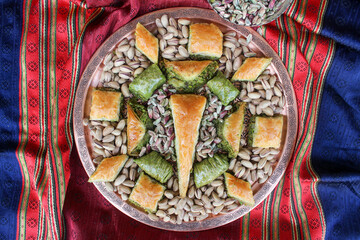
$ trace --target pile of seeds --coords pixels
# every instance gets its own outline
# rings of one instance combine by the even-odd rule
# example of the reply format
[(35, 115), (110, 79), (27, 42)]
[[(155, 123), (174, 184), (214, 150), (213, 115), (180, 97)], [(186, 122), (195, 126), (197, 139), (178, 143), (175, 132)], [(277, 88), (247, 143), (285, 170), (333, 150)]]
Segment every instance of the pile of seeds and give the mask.
[(231, 211), (239, 207), (240, 203), (236, 200), (227, 196), (222, 175), (209, 184), (198, 189), (195, 187), (193, 178), (190, 179), (189, 188), (186, 198), (180, 198), (178, 195), (178, 180), (174, 177), (170, 178), (167, 184), (167, 189), (164, 194), (164, 198), (159, 203), (157, 212), (154, 214), (149, 214), (150, 219), (155, 220), (161, 219), (166, 222), (170, 222), (174, 224), (180, 224), (183, 222), (195, 221), (200, 221), (212, 215), (223, 214)]
[(242, 82), (241, 85), (242, 89), (239, 96), (242, 101), (249, 103), (248, 107), (252, 115), (258, 114), (256, 115), (264, 114), (268, 116), (273, 116), (274, 114), (278, 114), (282, 112), (285, 104), (285, 99), (282, 87), (276, 76), (277, 75), (270, 75), (269, 70), (265, 70), (262, 75), (259, 76), (258, 79), (253, 82)]
[(280, 151), (276, 149), (270, 149), (258, 148), (250, 149), (244, 148), (239, 152), (238, 156), (230, 161), (229, 169), (233, 172), (236, 177), (243, 179), (251, 183), (251, 184), (257, 181), (261, 184), (265, 182), (272, 173), (272, 166), (277, 162), (276, 158)]
[(207, 97), (207, 101), (202, 120), (201, 122), (199, 138), (198, 142), (196, 146), (196, 160), (200, 162), (204, 159), (209, 157), (213, 157), (218, 150), (217, 146), (222, 140), (217, 136), (216, 125), (216, 121), (222, 121), (232, 107), (231, 105), (224, 107), (218, 97), (212, 93), (207, 86), (201, 88), (198, 92), (206, 96)]
[[(187, 197), (182, 199), (179, 195), (179, 183), (175, 175), (164, 184), (167, 188), (155, 214), (148, 214), (149, 218), (153, 220), (161, 219), (166, 222), (177, 224), (192, 221), (200, 221), (212, 215), (223, 214), (237, 209), (240, 205), (238, 201), (227, 196), (223, 176), (219, 177), (211, 183), (198, 189), (194, 185), (193, 175), (191, 175)], [(165, 83), (161, 88), (154, 92), (153, 96), (146, 102), (147, 111), (155, 126), (154, 130), (149, 130), (150, 139), (148, 144), (141, 149), (140, 156), (153, 151), (157, 151), (172, 163), (176, 173), (176, 163), (174, 126), (169, 105), (169, 97), (177, 91)], [(103, 70), (100, 81), (100, 86), (120, 89), (126, 101), (133, 95), (129, 93), (128, 84), (139, 74), (150, 65), (150, 61), (134, 47), (135, 39), (124, 39), (118, 45), (114, 51), (105, 57)], [(265, 114), (269, 116), (282, 112), (285, 102), (282, 86), (275, 75), (271, 75), (269, 70), (265, 70), (255, 82), (241, 82), (237, 86), (242, 91), (233, 103), (240, 101), (248, 102), (249, 112), (253, 115)], [(246, 140), (242, 138), (240, 144), (244, 147), (235, 158), (230, 160), (229, 170), (237, 177), (253, 183), (264, 183), (271, 175), (279, 153), (277, 149), (246, 148)], [(211, 92), (208, 87), (204, 85), (197, 93), (207, 97), (207, 102), (201, 123), (198, 142), (196, 146), (196, 160), (200, 161), (212, 156), (219, 151), (218, 145), (222, 140), (217, 136), (216, 121), (222, 122), (231, 110), (232, 106), (223, 106), (218, 97)], [(93, 142), (93, 162), (97, 165), (106, 157), (127, 153), (126, 118), (118, 122), (94, 121), (84, 118), (84, 125), (89, 127)], [(160, 39), (160, 51), (162, 57), (171, 60), (183, 60), (189, 57), (186, 48), (188, 40), (188, 30), (189, 20), (182, 19), (176, 20), (165, 15), (156, 20), (157, 28), (154, 33)], [(229, 79), (246, 59), (257, 55), (248, 47), (253, 38), (251, 34), (244, 38), (238, 38), (235, 32), (224, 33), (224, 47), (223, 54), (219, 61), (219, 68)], [(129, 158), (116, 180), (110, 183), (105, 183), (107, 189), (118, 193), (125, 202), (128, 198), (141, 170), (135, 162), (133, 158)]]
[(111, 191), (118, 192), (121, 196), (122, 200), (125, 201), (128, 199), (133, 187), (135, 186), (136, 179), (138, 178), (140, 174), (139, 173), (140, 169), (137, 164), (133, 161), (133, 158), (129, 158), (125, 164), (122, 170), (117, 178), (113, 182), (109, 183), (105, 183), (107, 190), (111, 192)]
[(164, 84), (162, 88), (157, 90), (154, 94), (148, 101), (148, 105), (147, 109), (149, 117), (154, 120), (153, 124), (155, 125), (154, 131), (149, 130), (150, 139), (147, 148), (159, 152), (164, 155), (167, 160), (176, 161), (174, 148), (175, 144), (174, 141), (175, 137), (173, 120), (171, 115), (171, 111), (169, 107), (169, 98), (171, 94), (175, 92), (174, 89), (169, 88), (168, 84)]
[(189, 54), (186, 47), (188, 42), (189, 34), (189, 30), (188, 26), (190, 23), (190, 21), (186, 19), (182, 19), (176, 20), (171, 17), (169, 19), (168, 15), (163, 15), (160, 19), (156, 19), (157, 33), (157, 37), (159, 40), (159, 45), (162, 57), (169, 60), (184, 60), (189, 57)]
[(135, 48), (135, 39), (128, 40), (130, 39), (125, 38), (118, 44), (115, 50), (107, 55), (102, 63), (104, 64), (103, 71), (100, 78), (100, 86), (113, 88), (116, 89), (120, 89), (124, 97), (127, 98), (132, 96), (129, 90), (129, 83), (138, 75), (151, 64), (147, 57)]
[(234, 74), (241, 65), (243, 61), (247, 58), (256, 56), (256, 53), (251, 51), (251, 50), (248, 46), (252, 39), (252, 34), (249, 34), (246, 39), (242, 37), (238, 38), (236, 32), (231, 31), (224, 34), (223, 52), (222, 56), (219, 60), (219, 69), (224, 71), (225, 77), (230, 78)]
[(118, 122), (100, 121), (89, 120), (88, 118), (84, 118), (83, 123), (84, 125), (89, 127), (92, 138), (93, 153), (94, 157), (93, 161), (95, 164), (99, 164), (103, 158), (114, 156), (120, 154), (127, 154), (127, 147), (126, 140), (127, 142), (126, 125), (126, 121), (123, 119)]
[(262, 0), (258, 1), (246, 0), (210, 0), (211, 5), (213, 8), (220, 16), (229, 21), (236, 24), (248, 26), (252, 25), (261, 25), (267, 19), (271, 16), (275, 14), (281, 7), (285, 0)]

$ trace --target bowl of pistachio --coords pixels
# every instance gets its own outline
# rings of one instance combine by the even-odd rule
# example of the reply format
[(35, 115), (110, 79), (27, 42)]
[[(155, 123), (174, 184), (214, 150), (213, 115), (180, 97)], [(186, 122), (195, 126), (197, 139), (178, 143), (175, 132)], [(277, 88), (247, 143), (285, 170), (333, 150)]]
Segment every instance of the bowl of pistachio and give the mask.
[(278, 18), (282, 14), (283, 14), (293, 1), (293, 0), (232, 0), (207, 0), (215, 12), (219, 14), (222, 18), (232, 23), (245, 26), (253, 26), (251, 27), (260, 26), (266, 24)]

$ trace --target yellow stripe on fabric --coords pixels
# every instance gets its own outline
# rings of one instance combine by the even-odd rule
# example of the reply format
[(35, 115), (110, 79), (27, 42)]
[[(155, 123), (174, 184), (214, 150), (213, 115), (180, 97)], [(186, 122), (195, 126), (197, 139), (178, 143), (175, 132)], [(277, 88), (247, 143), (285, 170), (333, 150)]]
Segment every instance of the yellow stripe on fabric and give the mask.
[(271, 198), (272, 194), (265, 199), (264, 198), (263, 205), (263, 206), (262, 225), (262, 239), (267, 239), (267, 238), (269, 231), (269, 225), (268, 223), (271, 215), (269, 214), (268, 214), (270, 210), (269, 205), (269, 201), (271, 204), (271, 201), (269, 199)]
[[(51, 149), (49, 149), (48, 156), (49, 165), (51, 172), (57, 176), (58, 182), (52, 182), (56, 179), (51, 178), (50, 183), (52, 189), (55, 188), (55, 184), (60, 185), (58, 195), (59, 193), (58, 204), (59, 208), (61, 208), (57, 210), (61, 213), (62, 212), (65, 196), (66, 189), (65, 188), (65, 173), (62, 162), (62, 154), (59, 145), (60, 136), (58, 135), (59, 131), (58, 124), (59, 126), (59, 114), (58, 110), (59, 98), (59, 93), (58, 89), (54, 93), (55, 95), (53, 104), (55, 105), (52, 118), (51, 116), (51, 130), (50, 132), (52, 141), (51, 142)], [(52, 238), (59, 239), (63, 232), (60, 232), (60, 227), (62, 229), (66, 228), (63, 221), (61, 226), (53, 222), (53, 220), (57, 221), (61, 221), (61, 215), (59, 216), (56, 211), (50, 211), (52, 215), (50, 218), (51, 225), (56, 227), (54, 230), (52, 227)], [(81, 56), (81, 51), (80, 47), (82, 39), (85, 29), (88, 25), (98, 14), (93, 14), (88, 22), (85, 26), (78, 38), (73, 51), (73, 59), (79, 59)], [(73, 75), (75, 78), (80, 70), (80, 60), (78, 63), (73, 66)], [(50, 199), (54, 200), (55, 196), (51, 194), (54, 190), (49, 192), (49, 206), (52, 206)], [(74, 90), (74, 84), (69, 85), (72, 93)], [(69, 123), (70, 122), (67, 118), (65, 122)], [(100, 14), (100, 10), (95, 12), (95, 13), (99, 12)], [(56, 45), (56, 41), (52, 44)], [(53, 167), (53, 162), (56, 164)], [(70, 142), (72, 141), (70, 138)]]
[[(295, 25), (295, 21), (292, 19), (287, 17), (286, 20), (287, 31), (291, 37), (289, 44), (288, 70), (292, 80), (293, 78), (294, 80), (297, 49), (298, 35)], [(299, 213), (301, 225), (301, 229), (306, 239), (309, 239), (310, 235), (310, 231), (307, 222), (307, 218), (302, 210), (301, 195), (301, 186), (295, 183), (300, 182), (297, 173), (300, 171), (301, 161), (296, 166), (297, 159), (300, 159), (296, 156), (293, 170), (294, 174), (294, 180), (295, 198), (293, 202), (297, 205), (297, 209), (301, 209)], [(298, 191), (300, 195), (300, 197), (295, 196)], [(309, 80), (305, 82), (310, 82)], [(300, 199), (300, 204), (298, 203)], [(303, 95), (306, 96), (306, 94)]]
[(20, 51), (20, 69), (21, 73), (20, 78), (20, 98), (19, 100), (21, 112), (20, 119), (21, 128), (19, 145), (17, 151), (17, 156), (19, 160), (19, 163), (23, 177), (23, 187), (21, 197), (19, 204), (18, 213), (18, 220), (17, 239), (25, 239), (26, 235), (26, 216), (28, 205), (28, 201), (30, 193), (30, 177), (28, 169), (26, 164), (25, 151), (26, 146), (28, 141), (28, 115), (27, 113), (28, 109), (27, 102), (28, 104), (27, 91), (27, 82), (26, 53), (26, 49), (27, 43), (26, 41), (28, 33), (29, 17), (32, 0), (28, 1), (24, 1), (23, 8), (23, 20), (22, 35)]
[[(286, 63), (287, 63), (287, 38), (285, 34), (283, 33), (286, 31), (286, 27), (284, 22), (286, 17), (287, 16), (282, 16), (284, 17), (280, 17), (277, 22), (278, 23), (277, 26), (280, 31), (279, 44), (278, 42), (279, 48), (279, 55), (283, 62)], [(293, 239), (295, 239), (299, 234), (297, 230), (297, 223), (293, 213), (293, 208), (291, 202), (291, 196), (290, 198), (290, 216), (292, 231)], [(290, 78), (293, 79), (293, 75), (292, 77), (290, 73)], [(290, 186), (290, 192), (291, 190), (291, 184)]]
[(320, 33), (322, 29), (323, 21), (326, 11), (328, 4), (328, 0), (324, 0), (326, 1), (320, 1), (320, 8), (319, 13), (321, 14), (319, 14), (314, 27), (314, 32), (319, 33)]
[(72, 19), (74, 14), (75, 8), (75, 4), (73, 4), (70, 0), (69, 8), (69, 12), (67, 18), (67, 27), (68, 45), (68, 53), (69, 55), (71, 51), (71, 47), (73, 43), (73, 34), (72, 23)]
[[(70, 97), (70, 101), (68, 102), (66, 118), (65, 122), (71, 122), (72, 118), (73, 111), (73, 107), (76, 87), (80, 77), (80, 60), (78, 63), (78, 67), (72, 70), (72, 77), (73, 81), (70, 87), (70, 91), (69, 95)], [(102, 14), (104, 10), (103, 8), (99, 8), (91, 14), (87, 23), (86, 23), (84, 28), (80, 34), (80, 36), (77, 43), (76, 44), (74, 50), (73, 59), (74, 61), (77, 56), (77, 58), (81, 58), (81, 52), (80, 45), (83, 39), (84, 34), (87, 27), (91, 22), (95, 20), (98, 16)], [(72, 137), (68, 139), (68, 136), (72, 136), (72, 127), (71, 123), (66, 125), (65, 134), (70, 148), (72, 147), (73, 141)]]
[[(309, 156), (305, 159), (306, 149), (312, 146), (313, 137), (315, 130), (316, 126), (317, 110), (319, 99), (315, 97), (321, 94), (323, 81), (322, 79), (319, 79), (318, 84), (314, 89), (318, 89), (317, 93), (313, 99), (310, 98), (305, 101), (306, 110), (304, 113), (308, 114), (310, 105), (315, 106), (310, 109), (310, 122), (305, 117), (301, 119), (304, 126), (308, 121), (310, 125), (306, 132), (302, 133), (307, 135), (301, 147), (300, 152), (297, 157), (295, 162), (295, 166), (297, 171), (294, 174), (294, 182), (295, 194), (298, 193), (300, 197), (296, 197), (296, 199), (301, 199), (301, 186), (299, 178), (301, 161), (305, 161), (307, 167), (309, 164)], [(305, 56), (308, 62), (311, 62), (311, 60), (315, 51), (315, 47), (317, 43), (317, 36), (312, 33), (305, 35), (309, 35), (310, 41), (309, 46), (306, 52)], [(299, 213), (302, 218), (303, 226), (305, 226), (309, 229), (306, 213), (303, 208), (301, 201), (297, 203)], [(305, 87), (305, 89), (313, 89), (314, 86), (312, 86), (313, 81), (312, 80), (313, 76), (311, 74), (308, 78), (309, 80), (305, 82), (312, 85), (309, 87)], [(307, 168), (309, 174), (314, 182), (318, 178)], [(317, 208), (322, 219), (323, 217), (322, 209), (318, 205)], [(312, 192), (313, 199), (317, 206), (318, 200), (316, 201), (317, 196), (313, 194), (315, 192)], [(308, 229), (308, 234), (305, 234), (306, 239), (310, 237), (310, 233)], [(324, 67), (323, 65), (320, 72), (322, 72)], [(303, 28), (303, 31), (308, 31), (307, 29)], [(326, 59), (329, 57), (327, 53), (327, 57)], [(307, 94), (305, 92), (304, 96)], [(311, 103), (308, 102), (312, 100)]]
[[(295, 196), (294, 201), (297, 207), (297, 213), (299, 214), (301, 223), (301, 228), (303, 233), (303, 237), (308, 238), (311, 236), (307, 217), (302, 205), (301, 198), (302, 200), (301, 193), (301, 187), (299, 175), (301, 164), (307, 149), (306, 146), (302, 145), (300, 150), (300, 154), (297, 154), (294, 164), (293, 173), (293, 177), (294, 181), (293, 184)], [(312, 37), (310, 41), (308, 50), (305, 56), (311, 53), (311, 57), (314, 52), (316, 44), (316, 40)], [(308, 112), (305, 108), (302, 112), (302, 117), (300, 118), (302, 122), (302, 126), (305, 126), (306, 122), (306, 117)], [(307, 94), (303, 94), (304, 98), (303, 102), (303, 106), (307, 106), (308, 109), (308, 103), (312, 98), (306, 98)], [(313, 81), (312, 82), (312, 77), (308, 75), (308, 80), (304, 82), (312, 85)], [(291, 29), (290, 27), (289, 31), (292, 35), (297, 32), (295, 28)], [(295, 57), (289, 57), (289, 59), (295, 59)], [(304, 143), (308, 143), (307, 139), (305, 139)], [(288, 24), (289, 27), (293, 26), (293, 24)], [(293, 20), (288, 19), (288, 23)], [(296, 46), (296, 44), (291, 44), (292, 46)], [(315, 44), (311, 43), (315, 40)], [(297, 39), (293, 40), (297, 42)], [(309, 135), (305, 136), (309, 138)], [(293, 76), (293, 73), (290, 74)], [(288, 70), (291, 71), (291, 69)]]
[[(322, 231), (322, 236), (325, 236), (326, 228), (326, 220), (323, 211), (320, 199), (319, 199), (317, 191), (317, 185), (320, 179), (315, 171), (312, 166), (310, 158), (307, 162), (307, 168), (310, 173), (314, 176), (315, 176), (314, 187), (311, 188), (311, 192), (314, 199), (316, 199), (315, 204), (320, 214), (321, 219)], [(329, 45), (330, 43), (330, 47), (328, 49), (325, 59), (329, 59), (328, 63), (324, 62), (323, 66), (321, 67), (320, 74), (319, 78), (324, 79), (318, 87), (318, 88), (323, 89), (323, 86), (325, 82), (325, 78), (330, 68), (332, 60), (333, 60), (335, 51), (335, 42), (331, 40), (330, 39)], [(317, 126), (318, 110), (320, 108), (320, 104), (322, 96), (322, 90), (319, 95), (319, 103), (315, 113), (314, 129), (314, 133), (315, 131)], [(311, 156), (312, 148), (314, 146), (311, 146), (310, 152), (309, 156)]]
[(273, 212), (272, 220), (273, 220), (271, 225), (272, 229), (272, 235), (271, 239), (278, 239), (280, 238), (279, 233), (279, 219), (280, 219), (279, 215), (281, 198), (282, 198), (283, 190), (285, 179), (285, 174), (281, 179), (277, 187), (276, 188), (275, 193), (272, 193), (275, 195), (274, 200), (273, 209), (272, 213)]
[(250, 213), (247, 214), (242, 217), (243, 224), (242, 225), (242, 229), (241, 236), (243, 240), (248, 239), (250, 238), (249, 233), (249, 225), (250, 217)]

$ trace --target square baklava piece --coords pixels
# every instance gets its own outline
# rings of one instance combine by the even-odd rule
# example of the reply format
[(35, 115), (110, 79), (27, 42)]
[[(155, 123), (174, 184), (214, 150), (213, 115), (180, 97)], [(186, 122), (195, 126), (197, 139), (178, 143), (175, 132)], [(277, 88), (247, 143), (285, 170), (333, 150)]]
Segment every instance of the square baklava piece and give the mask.
[(252, 117), (249, 132), (249, 145), (253, 147), (268, 148), (276, 148), (276, 149), (280, 148), (282, 134), (283, 124), (283, 115), (271, 117), (261, 116), (256, 116)]
[(92, 94), (92, 98), (90, 116), (90, 120), (111, 121), (118, 121), (119, 119), (121, 103), (122, 95), (120, 92), (114, 91), (109, 91), (101, 89), (95, 89)]

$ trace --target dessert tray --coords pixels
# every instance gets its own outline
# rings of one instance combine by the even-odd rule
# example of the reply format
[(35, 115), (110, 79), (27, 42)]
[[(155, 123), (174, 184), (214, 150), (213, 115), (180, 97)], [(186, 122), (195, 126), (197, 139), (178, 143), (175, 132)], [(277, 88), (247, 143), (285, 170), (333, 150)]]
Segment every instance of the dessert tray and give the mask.
[(145, 224), (158, 228), (176, 231), (198, 231), (217, 227), (238, 219), (262, 202), (275, 188), (285, 171), (294, 147), (297, 130), (297, 116), (295, 96), (289, 76), (279, 57), (259, 34), (250, 28), (229, 23), (210, 10), (194, 8), (172, 8), (149, 13), (130, 22), (111, 35), (93, 55), (82, 75), (77, 89), (73, 116), (75, 141), (80, 158), (91, 182), (108, 201), (125, 214)]

